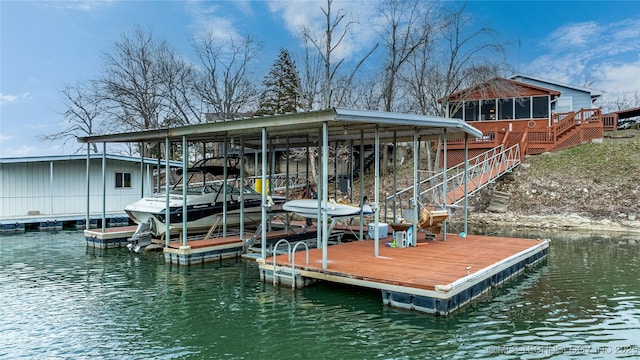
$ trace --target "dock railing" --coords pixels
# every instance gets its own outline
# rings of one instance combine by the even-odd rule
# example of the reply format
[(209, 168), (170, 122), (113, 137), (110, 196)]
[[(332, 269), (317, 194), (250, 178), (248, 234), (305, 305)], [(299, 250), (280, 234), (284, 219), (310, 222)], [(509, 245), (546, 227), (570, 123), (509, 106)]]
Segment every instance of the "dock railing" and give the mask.
[[(463, 163), (447, 169), (445, 183), (445, 172), (441, 171), (419, 182), (418, 208), (425, 206), (434, 208), (445, 209), (451, 206), (457, 206), (463, 201), (465, 194), (465, 182), (467, 197), (474, 194), (506, 173), (511, 171), (521, 163), (521, 153), (520, 144), (517, 143), (506, 149), (502, 144), (468, 160), (467, 172)], [(390, 209), (394, 222), (398, 220), (398, 216), (404, 210), (413, 209), (413, 185), (395, 193), (385, 198), (385, 222)]]

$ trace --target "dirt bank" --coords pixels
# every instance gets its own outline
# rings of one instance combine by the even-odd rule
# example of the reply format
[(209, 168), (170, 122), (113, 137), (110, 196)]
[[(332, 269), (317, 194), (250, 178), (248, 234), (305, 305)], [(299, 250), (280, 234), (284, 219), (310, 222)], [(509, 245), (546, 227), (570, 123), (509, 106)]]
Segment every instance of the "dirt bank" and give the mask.
[[(469, 222), (480, 225), (551, 229), (576, 229), (640, 233), (640, 130), (624, 130), (606, 136), (602, 143), (586, 144), (558, 152), (527, 157), (523, 163), (512, 176), (505, 177), (473, 198), (470, 203), (476, 208), (469, 215)], [(502, 208), (491, 206), (492, 196), (496, 190), (501, 194), (508, 194), (508, 204)]]

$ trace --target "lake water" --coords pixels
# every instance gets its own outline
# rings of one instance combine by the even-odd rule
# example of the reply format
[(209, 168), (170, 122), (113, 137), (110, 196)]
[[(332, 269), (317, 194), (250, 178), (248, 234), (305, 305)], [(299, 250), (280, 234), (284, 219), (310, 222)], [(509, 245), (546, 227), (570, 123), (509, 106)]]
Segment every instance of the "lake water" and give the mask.
[(448, 317), (439, 317), (382, 306), (381, 293), (355, 288), (319, 285), (296, 291), (260, 283), (257, 265), (253, 261), (241, 259), (186, 268), (164, 264), (161, 254), (131, 254), (125, 249), (102, 250), (87, 248), (81, 230), (0, 235), (0, 359), (428, 359), (589, 357), (593, 358), (640, 357), (640, 239), (638, 235), (609, 238), (598, 236), (542, 233), (543, 237), (552, 239), (548, 259), (534, 270)]

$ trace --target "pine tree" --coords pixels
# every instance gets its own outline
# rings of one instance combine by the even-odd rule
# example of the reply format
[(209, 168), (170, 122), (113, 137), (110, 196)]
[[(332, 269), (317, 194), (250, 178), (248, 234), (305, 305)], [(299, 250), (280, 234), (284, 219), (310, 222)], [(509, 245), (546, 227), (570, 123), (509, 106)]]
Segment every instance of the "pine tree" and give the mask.
[(300, 82), (297, 70), (295, 65), (286, 49), (282, 48), (277, 59), (272, 66), (268, 74), (263, 80), (263, 84), (265, 88), (260, 97), (259, 107), (257, 113), (259, 115), (271, 115), (295, 112), (300, 108), (300, 90), (299, 86)]

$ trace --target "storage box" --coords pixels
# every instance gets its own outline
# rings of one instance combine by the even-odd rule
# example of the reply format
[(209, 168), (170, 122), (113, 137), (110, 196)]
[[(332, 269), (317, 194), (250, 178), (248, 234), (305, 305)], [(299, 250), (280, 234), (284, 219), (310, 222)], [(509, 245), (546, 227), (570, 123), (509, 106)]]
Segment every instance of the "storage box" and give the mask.
[(393, 234), (394, 239), (396, 248), (403, 248), (407, 247), (407, 233), (404, 231), (394, 231)]
[[(396, 247), (403, 247), (416, 246), (416, 242), (414, 238), (414, 225), (411, 223), (393, 223), (389, 225), (393, 230), (393, 238), (396, 239)], [(404, 241), (403, 246), (398, 246), (397, 234), (402, 232), (402, 236)]]
[[(388, 224), (386, 223), (378, 223), (379, 235), (379, 239), (382, 239), (387, 238), (388, 234)], [(376, 225), (375, 223), (371, 223), (369, 224), (368, 225), (368, 234), (369, 238), (374, 239), (375, 237), (375, 231)]]

